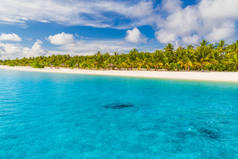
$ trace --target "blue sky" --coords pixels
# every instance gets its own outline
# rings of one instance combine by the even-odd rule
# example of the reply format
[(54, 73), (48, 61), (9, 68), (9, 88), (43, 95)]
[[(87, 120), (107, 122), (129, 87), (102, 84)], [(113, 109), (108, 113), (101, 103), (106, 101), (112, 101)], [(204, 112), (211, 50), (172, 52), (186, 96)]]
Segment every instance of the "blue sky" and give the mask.
[(0, 8), (0, 58), (4, 59), (9, 58), (37, 56), (42, 55), (60, 54), (83, 55), (96, 53), (97, 51), (106, 52), (128, 52), (131, 48), (136, 48), (142, 51), (150, 51), (163, 48), (167, 43), (171, 43), (176, 47), (180, 45), (185, 46), (190, 44), (197, 45), (203, 38), (215, 42), (225, 39), (228, 43), (236, 40), (237, 30), (238, 10), (237, 12), (238, 0), (138, 0), (130, 0), (126, 1), (122, 0), (48, 0), (10, 0), (2, 0)]

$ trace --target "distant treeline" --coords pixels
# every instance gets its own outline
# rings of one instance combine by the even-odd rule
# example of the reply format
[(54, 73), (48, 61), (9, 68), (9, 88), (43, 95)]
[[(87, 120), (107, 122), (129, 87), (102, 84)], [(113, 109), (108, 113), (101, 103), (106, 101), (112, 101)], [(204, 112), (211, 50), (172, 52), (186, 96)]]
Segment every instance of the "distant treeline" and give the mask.
[(125, 69), (130, 70), (134, 69), (141, 70), (159, 70), (188, 71), (192, 70), (203, 71), (238, 71), (238, 41), (230, 45), (226, 45), (224, 41), (220, 41), (220, 42), (216, 44), (209, 43), (204, 40), (199, 44), (201, 45), (195, 47), (190, 45), (185, 48), (181, 47), (174, 49), (173, 45), (169, 44), (162, 50), (157, 50), (151, 53), (147, 52), (138, 52), (135, 48), (126, 54), (122, 54), (114, 53), (112, 56), (108, 53), (103, 54), (99, 52), (97, 54), (89, 56), (81, 56), (59, 55), (53, 55), (47, 57), (43, 56), (28, 58), (24, 58), (12, 60), (0, 60), (0, 65), (19, 66), (31, 66), (35, 68), (52, 67), (66, 67), (70, 68), (93, 69), (113, 69), (118, 70)]

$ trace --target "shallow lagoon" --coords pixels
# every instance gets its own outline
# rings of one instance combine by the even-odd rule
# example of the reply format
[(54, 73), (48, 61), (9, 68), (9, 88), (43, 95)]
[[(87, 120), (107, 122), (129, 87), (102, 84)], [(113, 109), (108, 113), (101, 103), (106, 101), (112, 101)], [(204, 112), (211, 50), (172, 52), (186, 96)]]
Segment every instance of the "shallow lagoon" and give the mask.
[(70, 159), (105, 158), (109, 159), (114, 158), (159, 159), (177, 159), (231, 159), (238, 158), (238, 84), (230, 83), (220, 83), (148, 79), (121, 77), (57, 74), (10, 71), (0, 70), (0, 158), (23, 159), (55, 159), (66, 158)]

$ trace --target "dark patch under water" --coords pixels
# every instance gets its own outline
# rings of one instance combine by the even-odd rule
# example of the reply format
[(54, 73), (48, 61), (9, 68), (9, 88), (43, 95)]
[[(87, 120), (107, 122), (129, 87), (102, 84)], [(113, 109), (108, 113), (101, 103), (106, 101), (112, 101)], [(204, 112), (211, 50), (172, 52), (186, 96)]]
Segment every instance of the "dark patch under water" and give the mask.
[(133, 107), (135, 105), (129, 104), (108, 104), (110, 105), (105, 105), (104, 108), (111, 109), (121, 109)]
[(219, 139), (220, 136), (219, 135), (217, 131), (208, 129), (206, 128), (200, 128), (194, 131), (191, 131), (179, 132), (176, 134), (179, 138), (183, 138), (184, 139), (188, 137), (192, 137), (199, 136), (204, 137), (215, 140)]
[(202, 128), (198, 130), (202, 136), (212, 139), (218, 139), (219, 138), (219, 134), (215, 131), (210, 130), (205, 128)]

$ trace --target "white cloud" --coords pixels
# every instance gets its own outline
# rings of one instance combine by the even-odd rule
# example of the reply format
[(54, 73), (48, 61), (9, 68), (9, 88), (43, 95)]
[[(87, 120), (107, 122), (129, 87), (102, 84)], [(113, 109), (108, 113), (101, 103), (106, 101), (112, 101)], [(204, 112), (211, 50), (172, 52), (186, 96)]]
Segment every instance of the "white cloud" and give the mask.
[[(50, 53), (69, 53), (73, 55), (82, 54), (91, 54), (98, 51), (107, 52), (126, 52), (132, 48), (140, 48), (147, 40), (137, 27), (143, 25), (151, 25), (155, 30), (155, 38), (161, 43), (172, 43), (176, 45), (198, 44), (201, 39), (206, 39), (215, 42), (219, 40), (233, 40), (237, 34), (236, 24), (238, 20), (238, 0), (200, 0), (195, 4), (183, 7), (182, 0), (163, 0), (161, 6), (155, 6), (154, 0), (123, 1), (111, 0), (104, 0), (100, 1), (92, 0), (69, 1), (57, 0), (49, 0), (45, 1), (41, 0), (10, 0), (1, 0), (0, 11), (0, 23), (21, 24), (25, 24), (29, 21), (36, 21), (45, 23), (52, 22), (67, 25), (79, 25), (99, 27), (134, 28), (130, 30), (127, 30), (125, 40), (77, 40), (74, 35), (62, 32), (48, 37), (48, 41), (54, 45), (55, 49), (50, 51), (45, 50), (42, 46), (42, 42), (38, 41), (31, 47), (24, 47), (19, 44), (5, 43), (0, 42), (0, 57), (8, 57), (12, 56), (19, 57), (24, 56), (47, 55)], [(21, 41), (21, 38), (16, 34), (0, 34), (0, 41)], [(120, 19), (115, 23), (114, 17)], [(113, 18), (108, 14), (113, 13)]]
[(18, 42), (22, 40), (20, 37), (19, 35), (18, 37), (18, 35), (14, 33), (8, 34), (2, 33), (0, 36), (0, 41), (13, 41)]
[[(146, 49), (143, 44), (137, 43), (129, 43), (123, 39), (115, 40), (100, 40), (102, 39), (96, 40), (89, 39), (85, 40), (77, 40), (73, 37), (74, 41), (70, 43), (59, 43), (62, 45), (54, 45), (54, 48), (50, 49), (51, 50), (44, 49), (43, 45), (42, 47), (43, 42), (39, 40), (38, 40), (30, 47), (25, 47), (19, 44), (15, 43), (0, 43), (0, 59), (12, 59), (26, 57), (44, 56), (48, 56), (54, 54), (69, 54), (73, 56), (78, 55), (91, 55), (96, 53), (99, 51), (103, 53), (107, 52), (110, 53), (117, 52), (121, 53), (125, 53), (129, 52), (132, 48), (137, 48), (144, 51), (145, 49), (148, 50), (147, 46)], [(151, 51), (155, 49), (151, 48)], [(59, 35), (61, 34), (57, 34), (55, 35)]]
[(208, 19), (227, 19), (238, 19), (238, 11), (237, 9), (238, 5), (238, 1), (236, 0), (202, 0), (200, 4), (199, 5), (199, 9), (203, 18)]
[[(81, 40), (77, 40), (75, 37), (73, 43), (67, 43), (63, 45), (55, 45), (55, 48), (49, 50), (47, 55), (58, 54), (69, 54), (74, 56), (75, 55), (91, 55), (96, 53), (99, 51), (103, 53), (107, 53), (105, 52), (111, 53), (115, 52), (124, 53), (128, 53), (131, 49), (136, 48), (142, 51), (154, 51), (156, 46), (150, 46), (150, 48), (143, 43), (135, 43), (131, 42), (129, 43), (125, 40), (123, 39), (111, 40), (105, 40), (99, 39), (97, 40), (93, 39)], [(145, 39), (141, 34), (142, 39), (139, 39), (139, 41), (144, 41)], [(138, 30), (136, 29), (131, 29), (134, 30)]]
[(72, 34), (68, 34), (63, 32), (58, 34), (52, 35), (51, 34), (48, 38), (48, 40), (49, 40), (51, 44), (58, 45), (62, 45), (72, 43), (74, 42), (74, 38)]
[(194, 35), (190, 36), (186, 36), (182, 38), (182, 42), (187, 45), (194, 45), (199, 43), (199, 39), (200, 40), (198, 35)]
[(123, 53), (121, 52), (127, 52), (133, 48), (137, 47), (137, 43), (129, 43), (124, 40), (93, 40), (87, 39), (89, 40), (74, 40), (74, 41), (70, 43), (66, 43), (61, 45), (56, 45), (56, 46), (55, 50), (52, 50), (48, 52), (51, 54), (67, 54), (65, 53), (72, 55), (91, 55), (96, 53), (99, 51), (104, 53), (106, 52), (110, 53), (117, 52)]
[[(111, 40), (95, 40), (91, 39), (83, 40), (78, 40), (71, 34), (61, 33), (49, 36), (48, 39), (50, 43), (55, 45), (55, 49), (48, 51), (47, 55), (58, 54), (82, 55), (91, 55), (96, 53), (99, 51), (104, 53), (106, 52), (111, 53), (115, 52), (124, 53), (129, 52), (131, 49), (136, 48), (142, 48), (142, 44), (140, 43), (145, 43), (146, 39), (137, 28), (133, 28), (132, 30), (128, 30), (125, 39)], [(129, 41), (130, 43), (126, 42)]]
[(144, 43), (146, 42), (146, 38), (143, 36), (138, 28), (134, 28), (131, 30), (127, 30), (126, 38), (125, 39), (130, 42), (135, 43)]
[(182, 3), (180, 0), (165, 0), (163, 1), (162, 2), (163, 7), (162, 5), (163, 10), (167, 11), (165, 12), (173, 13), (178, 11), (181, 10), (181, 7), (180, 7)]
[(218, 27), (214, 27), (211, 32), (212, 33), (210, 33), (206, 36), (206, 40), (207, 39), (211, 41), (216, 41), (226, 39), (232, 39), (235, 34), (235, 24), (233, 23), (227, 23), (223, 25)]
[(24, 47), (22, 50), (23, 54), (22, 56), (25, 57), (30, 57), (43, 56), (47, 54), (47, 51), (44, 49), (42, 47), (43, 42), (41, 40), (37, 40), (32, 46), (31, 48)]
[(161, 30), (155, 33), (157, 40), (162, 43), (170, 43), (175, 41), (176, 39), (176, 35), (173, 33), (167, 32), (166, 30), (162, 30), (161, 28)]
[(106, 52), (110, 53), (117, 52), (123, 53), (121, 52), (127, 52), (130, 50), (135, 47), (135, 45), (131, 45), (126, 43), (125, 41), (117, 40), (77, 40), (79, 41), (75, 41), (75, 43), (71, 44), (62, 45), (58, 47), (54, 50), (49, 51), (50, 54), (67, 54), (65, 53), (72, 55), (91, 55), (96, 53), (99, 51), (104, 53)]
[[(173, 44), (186, 42), (189, 36), (190, 37), (191, 37), (195, 30), (199, 29), (199, 17), (197, 14), (197, 8), (194, 6), (189, 6), (183, 9), (180, 4), (182, 4), (180, 0), (175, 0), (169, 1), (167, 0), (163, 3), (165, 3), (166, 8), (163, 8), (165, 11), (167, 8), (169, 13), (168, 16), (161, 20), (160, 24), (158, 26), (158, 30), (156, 33), (157, 40), (162, 43), (173, 43)], [(175, 8), (176, 12), (172, 12), (173, 8)], [(168, 6), (170, 6), (171, 7), (166, 7)]]
[(163, 3), (164, 4), (162, 10), (168, 13), (166, 17), (161, 19), (157, 23), (157, 27), (156, 36), (158, 41), (162, 43), (167, 43), (169, 42), (175, 44), (194, 44), (198, 43), (202, 39), (206, 39), (215, 42), (221, 40), (226, 40), (231, 41), (236, 34), (235, 22), (238, 20), (238, 10), (236, 9), (238, 6), (238, 0), (202, 0), (196, 4), (192, 5), (182, 8), (182, 0), (164, 0)]
[[(141, 21), (152, 14), (153, 10), (153, 1), (142, 0), (137, 2), (124, 1), (108, 0), (104, 0), (100, 1), (96, 0), (65, 1), (59, 0), (46, 0), (48, 1), (40, 0), (10, 0), (1, 0), (0, 11), (0, 22), (5, 23), (13, 23), (24, 24), (28, 21), (35, 21), (47, 23), (48, 22), (55, 22), (60, 24), (69, 25), (81, 25), (101, 27), (127, 27), (131, 25), (136, 22)], [(111, 12), (123, 16), (120, 18), (131, 18), (131, 23), (127, 24), (123, 24), (115, 25), (113, 21), (110, 16), (105, 14), (107, 12)]]
[(8, 57), (15, 56), (16, 53), (20, 51), (19, 50), (20, 46), (16, 44), (12, 44), (8, 43), (4, 44), (6, 43), (0, 43), (0, 53), (1, 57), (4, 56)]
[(31, 46), (33, 47), (25, 47), (19, 44), (9, 43), (0, 43), (0, 59), (12, 59), (25, 57), (29, 57), (42, 56), (47, 54), (47, 52), (46, 50), (42, 48), (42, 41), (38, 40)]

